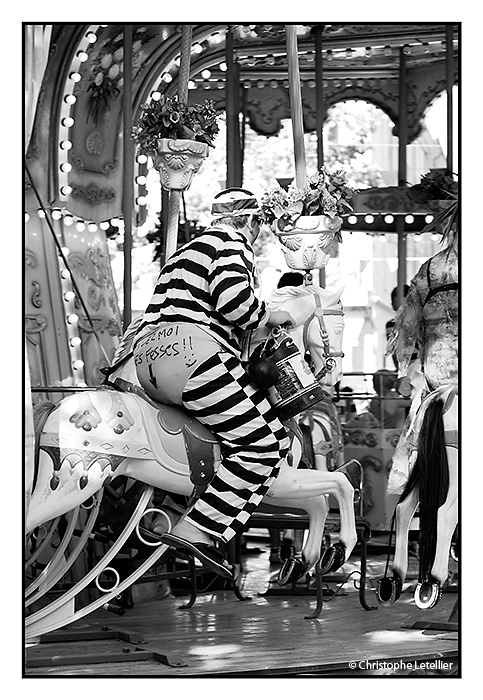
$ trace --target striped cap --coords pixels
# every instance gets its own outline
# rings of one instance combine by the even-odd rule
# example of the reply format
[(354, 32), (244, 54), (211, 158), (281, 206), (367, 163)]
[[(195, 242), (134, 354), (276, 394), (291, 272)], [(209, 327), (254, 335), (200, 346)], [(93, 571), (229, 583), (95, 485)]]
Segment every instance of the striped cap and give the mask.
[(211, 213), (216, 219), (224, 216), (238, 216), (254, 214), (259, 212), (259, 205), (257, 200), (253, 193), (247, 190), (233, 187), (223, 190), (216, 195), (212, 204)]

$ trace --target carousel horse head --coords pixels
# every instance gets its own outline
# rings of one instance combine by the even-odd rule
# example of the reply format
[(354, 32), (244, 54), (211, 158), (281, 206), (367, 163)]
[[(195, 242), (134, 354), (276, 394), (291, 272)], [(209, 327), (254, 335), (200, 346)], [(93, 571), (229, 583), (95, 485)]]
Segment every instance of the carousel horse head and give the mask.
[(270, 310), (284, 309), (295, 319), (295, 327), (289, 330), (290, 335), (303, 355), (309, 352), (314, 373), (322, 387), (329, 391), (342, 377), (341, 360), (343, 356), (342, 349), (344, 322), (344, 312), (340, 299), (344, 286), (334, 290), (329, 290), (313, 285), (291, 286), (275, 290), (267, 301), (267, 305)]

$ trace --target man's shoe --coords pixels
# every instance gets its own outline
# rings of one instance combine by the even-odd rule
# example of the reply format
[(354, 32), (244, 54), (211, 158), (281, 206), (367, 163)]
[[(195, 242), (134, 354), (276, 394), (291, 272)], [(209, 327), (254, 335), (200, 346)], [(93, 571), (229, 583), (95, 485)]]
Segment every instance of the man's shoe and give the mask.
[(234, 580), (236, 576), (235, 568), (223, 555), (215, 546), (200, 542), (193, 543), (178, 536), (171, 533), (166, 533), (160, 536), (162, 543), (181, 551), (192, 557), (196, 557), (200, 562), (210, 568), (220, 576)]

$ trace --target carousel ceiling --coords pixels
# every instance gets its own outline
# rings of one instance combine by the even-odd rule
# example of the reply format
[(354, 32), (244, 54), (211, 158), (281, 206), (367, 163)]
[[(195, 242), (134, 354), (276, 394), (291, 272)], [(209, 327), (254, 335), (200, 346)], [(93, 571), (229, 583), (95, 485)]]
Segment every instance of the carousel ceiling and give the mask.
[[(127, 75), (124, 64), (125, 24), (57, 24), (52, 27), (51, 49), (37, 111), (36, 123), (27, 156), (47, 173), (45, 198), (87, 219), (117, 216), (121, 213), (123, 105)], [(345, 100), (366, 100), (380, 107), (394, 123), (394, 134), (398, 134), (401, 114), (405, 113), (408, 144), (418, 136), (425, 110), (446, 89), (448, 78), (458, 83), (458, 56), (459, 24), (394, 24), (296, 24), (304, 128), (306, 132), (314, 131), (331, 106)], [(288, 82), (286, 28), (285, 24), (193, 24), (191, 41), (188, 98), (191, 103), (212, 99), (219, 110), (226, 110), (228, 63), (232, 64), (231, 85), (236, 94), (237, 109), (257, 133), (269, 136), (279, 132), (283, 120), (291, 116)], [(133, 24), (132, 29), (132, 120), (139, 116), (141, 106), (152, 98), (154, 92), (176, 94), (179, 85), (182, 24)], [(401, 66), (403, 66), (406, 95), (401, 99)]]

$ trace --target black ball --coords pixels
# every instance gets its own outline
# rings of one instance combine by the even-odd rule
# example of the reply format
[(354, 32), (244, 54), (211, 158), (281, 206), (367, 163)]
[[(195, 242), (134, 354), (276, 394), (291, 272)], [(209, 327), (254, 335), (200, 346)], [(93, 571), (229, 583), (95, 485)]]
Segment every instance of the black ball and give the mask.
[(252, 380), (257, 386), (265, 388), (270, 388), (277, 382), (279, 375), (279, 370), (275, 362), (267, 358), (260, 358), (253, 361), (250, 365), (249, 370), (249, 374)]

